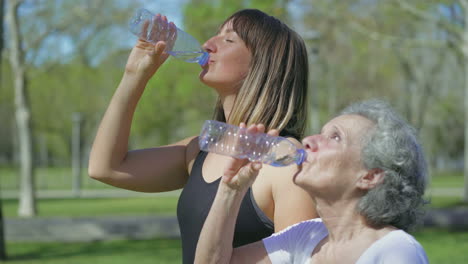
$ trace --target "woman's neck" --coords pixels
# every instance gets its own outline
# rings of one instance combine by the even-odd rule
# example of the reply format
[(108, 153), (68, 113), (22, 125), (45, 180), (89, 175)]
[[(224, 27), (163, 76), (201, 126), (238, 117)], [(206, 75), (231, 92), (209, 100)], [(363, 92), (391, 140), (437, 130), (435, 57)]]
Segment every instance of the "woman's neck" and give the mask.
[(333, 203), (316, 200), (317, 211), (328, 231), (328, 236), (321, 240), (311, 255), (316, 260), (312, 263), (342, 263), (344, 258), (346, 263), (356, 263), (364, 252), (375, 242), (396, 228), (389, 226), (381, 228), (374, 228), (366, 224), (365, 218), (356, 211), (357, 202), (348, 200)]
[(221, 97), (221, 100), (225, 117), (225, 120), (228, 121), (232, 110), (233, 108), (236, 96), (235, 94), (231, 94), (233, 95), (229, 95)]
[(351, 240), (362, 234), (376, 230), (367, 224), (363, 216), (356, 212), (356, 208), (357, 202), (353, 201), (344, 201), (329, 203), (317, 200), (317, 212), (328, 230), (329, 236), (328, 238), (330, 242), (344, 242), (347, 240)]

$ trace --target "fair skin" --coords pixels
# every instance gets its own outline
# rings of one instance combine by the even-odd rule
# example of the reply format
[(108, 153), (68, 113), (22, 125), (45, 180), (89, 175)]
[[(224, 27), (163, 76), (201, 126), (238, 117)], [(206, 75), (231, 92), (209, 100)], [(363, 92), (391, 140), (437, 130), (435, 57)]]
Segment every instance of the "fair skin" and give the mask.
[[(88, 169), (89, 175), (95, 179), (120, 188), (143, 192), (163, 192), (183, 188), (188, 178), (199, 149), (196, 135), (170, 145), (138, 150), (128, 150), (129, 135), (133, 117), (137, 104), (149, 80), (166, 60), (168, 56), (164, 51), (166, 44), (171, 45), (171, 38), (153, 45), (142, 40), (138, 40), (129, 57), (123, 77), (113, 96), (99, 127), (91, 150)], [(228, 24), (219, 33), (203, 45), (210, 55), (209, 64), (202, 66), (203, 70), (200, 74), (201, 81), (216, 90), (222, 99), (225, 114), (227, 119), (231, 110), (238, 90), (248, 72), (251, 54), (242, 41)], [(305, 208), (312, 208), (312, 201), (306, 193), (292, 183), (290, 179), (295, 172), (295, 167), (274, 168), (266, 165), (252, 188), (255, 200), (260, 208), (274, 223), (276, 231), (303, 220), (315, 217), (315, 212)], [(220, 177), (219, 171), (231, 160), (223, 156), (209, 153), (206, 158), (202, 170), (204, 180), (211, 183)], [(167, 17), (161, 16), (157, 18), (167, 22)], [(151, 89), (163, 89), (158, 86)], [(174, 30), (172, 23), (169, 30)]]
[[(204, 66), (202, 71), (199, 76), (201, 81), (207, 85), (215, 89), (222, 98), (233, 96), (234, 98), (248, 73), (249, 66), (251, 61), (251, 54), (244, 42), (232, 28), (231, 23), (227, 23), (217, 34), (204, 43), (203, 47), (210, 55), (208, 65)], [(233, 107), (224, 107), (228, 109)]]
[[(332, 120), (324, 126), (321, 134), (307, 137), (302, 141), (308, 157), (292, 180), (313, 197), (316, 204), (316, 209), (329, 232), (328, 236), (323, 239), (311, 253), (310, 263), (355, 263), (366, 249), (373, 243), (395, 229), (390, 226), (375, 228), (368, 225), (363, 216), (359, 215), (355, 210), (358, 201), (364, 192), (374, 187), (382, 181), (383, 175), (381, 171), (377, 169), (366, 170), (360, 161), (361, 137), (374, 126), (371, 121), (363, 117), (355, 115), (343, 115)], [(249, 163), (244, 160), (231, 159), (224, 171), (225, 176), (219, 187), (216, 198), (209, 215), (204, 225), (197, 247), (195, 263), (271, 263), (262, 241), (257, 242), (233, 249), (231, 244), (234, 221), (243, 194), (252, 183), (260, 172), (261, 164)], [(265, 127), (252, 125), (248, 129), (252, 132), (262, 132)], [(268, 132), (273, 135), (277, 134), (276, 130)]]

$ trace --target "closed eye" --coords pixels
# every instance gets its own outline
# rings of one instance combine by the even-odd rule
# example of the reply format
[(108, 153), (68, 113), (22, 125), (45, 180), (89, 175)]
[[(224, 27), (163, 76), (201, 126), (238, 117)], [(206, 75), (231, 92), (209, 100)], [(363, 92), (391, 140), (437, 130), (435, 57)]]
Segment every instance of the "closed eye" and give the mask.
[(333, 133), (330, 138), (338, 142), (341, 141), (341, 138), (339, 134), (337, 133)]

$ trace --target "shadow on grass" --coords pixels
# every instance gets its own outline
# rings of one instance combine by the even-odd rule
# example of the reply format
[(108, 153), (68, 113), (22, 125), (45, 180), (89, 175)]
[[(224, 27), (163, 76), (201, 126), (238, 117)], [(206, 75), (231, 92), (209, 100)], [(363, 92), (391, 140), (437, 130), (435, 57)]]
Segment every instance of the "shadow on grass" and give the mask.
[(29, 242), (21, 243), (16, 242), (8, 244), (8, 262), (16, 262), (30, 260), (41, 260), (45, 261), (61, 259), (65, 259), (70, 260), (74, 258), (88, 259), (105, 258), (113, 259), (122, 258), (132, 259), (136, 260), (146, 256), (153, 259), (153, 262), (160, 258), (165, 259), (175, 259), (180, 258), (181, 250), (181, 244), (179, 239), (152, 239), (148, 240), (129, 240), (107, 241), (100, 241), (81, 243), (54, 243), (50, 242), (40, 243), (33, 243)]

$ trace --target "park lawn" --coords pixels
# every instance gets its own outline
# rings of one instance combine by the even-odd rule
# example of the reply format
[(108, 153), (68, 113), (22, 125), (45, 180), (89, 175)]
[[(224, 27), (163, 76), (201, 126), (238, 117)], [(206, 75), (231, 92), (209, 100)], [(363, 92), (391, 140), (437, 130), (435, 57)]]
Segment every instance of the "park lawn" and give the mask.
[(427, 198), (427, 199), (429, 203), (428, 207), (431, 208), (437, 209), (444, 208), (463, 207), (467, 207), (468, 210), (468, 203), (463, 201), (462, 197), (440, 197), (434, 196), (436, 197), (431, 197)]
[(424, 248), (431, 264), (446, 264), (444, 263), (456, 264), (467, 263), (466, 260), (468, 245), (468, 230), (460, 231), (453, 231), (436, 228), (426, 228), (413, 234), (414, 236)]
[[(60, 199), (38, 199), (38, 205), (39, 217), (52, 217), (57, 216), (68, 217), (123, 215), (175, 214), (178, 199), (177, 195), (159, 196), (153, 196), (122, 198), (97, 198), (93, 199), (89, 198), (75, 199), (66, 198)], [(51, 168), (45, 169), (38, 169), (38, 178), (47, 179), (43, 184), (47, 182), (50, 188), (52, 182), (54, 188), (61, 189), (65, 189), (70, 188), (65, 183), (70, 184), (70, 178), (64, 181), (57, 179), (63, 179), (65, 175), (69, 174), (70, 169), (66, 168)], [(459, 172), (457, 173), (436, 173), (432, 178), (430, 188), (447, 187), (459, 187), (463, 186), (463, 175)], [(443, 208), (459, 206), (468, 206), (468, 204), (463, 202), (460, 197), (426, 197), (430, 202), (429, 208)], [(16, 199), (3, 199), (3, 212), (6, 217), (16, 217), (18, 202)], [(0, 167), (0, 181), (3, 183), (2, 187), (13, 185), (13, 178), (17, 178), (12, 168), (4, 168)], [(109, 186), (93, 180), (86, 177), (84, 187), (102, 188), (105, 185), (107, 190), (111, 189), (117, 190), (117, 188)]]
[(166, 263), (181, 263), (181, 243), (179, 239), (152, 239), (150, 240), (129, 240), (107, 241), (101, 241), (81, 243), (60, 243), (54, 242), (40, 243), (26, 242), (18, 243), (8, 242), (7, 247), (8, 261), (5, 263), (24, 264), (88, 264), (92, 263), (107, 264), (123, 264), (134, 263), (143, 264)]
[[(50, 167), (48, 168), (36, 168), (35, 175), (37, 189), (44, 190), (71, 190), (72, 186), (72, 169), (67, 167)], [(458, 188), (463, 186), (463, 176), (462, 172), (436, 172), (431, 174), (431, 180), (430, 187), (454, 187)], [(18, 189), (19, 183), (18, 168), (8, 167), (0, 167), (0, 185), (3, 190), (14, 190)], [(82, 177), (82, 188), (92, 190), (101, 189), (114, 189), (116, 188), (92, 179), (87, 176), (86, 168), (83, 168), (81, 173)]]
[[(71, 190), (73, 180), (71, 167), (54, 167), (42, 168), (35, 168), (35, 182), (37, 190)], [(14, 167), (0, 167), (0, 185), (3, 190), (17, 190), (19, 187), (19, 169)], [(114, 187), (103, 183), (88, 177), (86, 168), (82, 168), (81, 175), (81, 185), (83, 189), (93, 190), (98, 189), (117, 189)]]
[[(119, 198), (92, 198), (42, 199), (38, 199), (38, 217), (78, 217), (101, 216), (118, 216), (141, 215), (152, 215), (156, 214), (163, 215), (175, 215), (177, 206), (178, 196), (156, 196), (154, 197), (141, 197)], [(462, 197), (428, 197), (429, 203), (428, 208), (445, 208), (463, 206), (468, 207), (467, 203), (462, 201)], [(5, 217), (12, 218), (17, 217), (18, 204), (18, 200), (14, 199), (3, 199), (3, 212)]]
[(432, 175), (430, 183), (430, 187), (447, 188), (458, 188), (463, 187), (464, 178), (462, 172), (443, 172), (438, 173), (435, 173)]
[[(136, 240), (106, 241), (82, 243), (7, 243), (7, 250), (11, 263), (20, 264), (87, 264), (91, 263), (108, 264), (124, 264), (131, 263), (137, 260), (139, 264), (154, 263), (181, 263), (181, 249), (180, 240), (174, 239), (154, 239), (150, 240)], [(442, 263), (461, 264), (466, 262), (466, 250), (468, 247), (468, 231), (460, 232), (454, 232), (442, 229), (424, 229), (413, 234), (426, 250), (430, 263), (435, 264)]]
[[(176, 196), (159, 196), (157, 197), (142, 197), (120, 198), (101, 198), (61, 199), (38, 199), (38, 217), (78, 217), (101, 216), (126, 215), (141, 215), (166, 214), (175, 215), (178, 197)], [(6, 217), (17, 217), (18, 200), (14, 199), (5, 199), (3, 202), (3, 212)]]
[[(136, 261), (140, 264), (151, 263), (181, 263), (181, 250), (180, 239), (153, 239), (151, 240), (133, 240), (101, 241), (81, 243), (21, 242), (7, 242), (7, 251), (11, 261), (6, 263), (25, 264), (71, 264), (91, 263), (108, 264), (131, 263)], [(73, 217), (138, 215), (161, 214), (175, 214), (178, 197), (174, 196), (138, 197), (124, 198), (92, 198), (70, 199), (38, 199), (39, 217)], [(468, 231), (454, 232), (450, 230), (427, 228), (413, 234), (424, 247), (431, 263), (466, 263), (466, 250), (468, 246)], [(455, 174), (433, 176), (431, 187), (461, 187), (463, 183), (463, 176)], [(431, 203), (430, 208), (444, 208), (458, 206), (468, 206), (458, 197), (430, 197)], [(2, 204), (5, 217), (10, 218), (17, 217), (18, 200), (14, 199), (4, 199)], [(61, 172), (57, 170), (56, 176)], [(57, 190), (61, 187), (56, 185)]]

